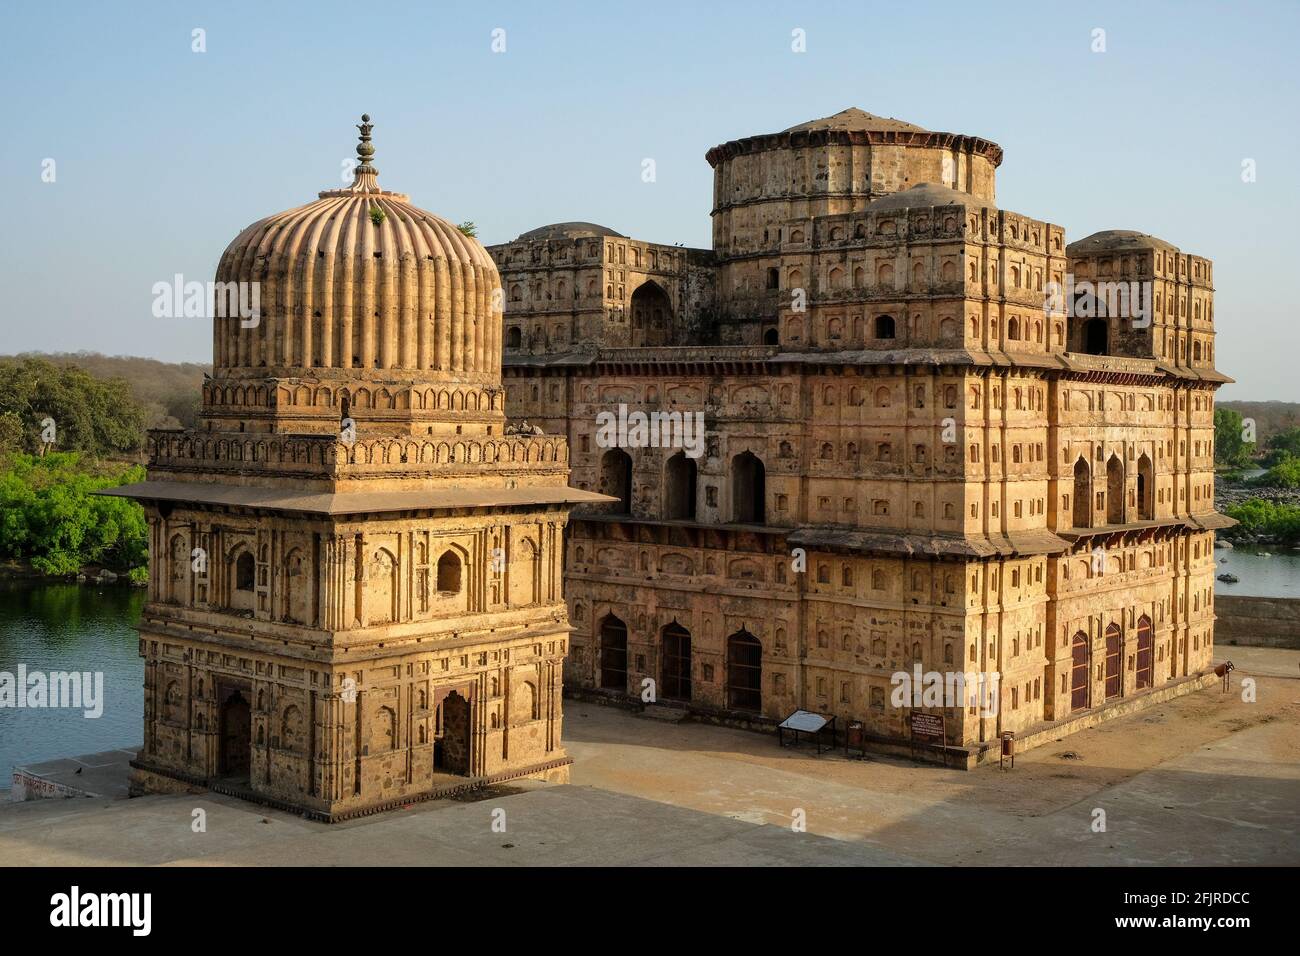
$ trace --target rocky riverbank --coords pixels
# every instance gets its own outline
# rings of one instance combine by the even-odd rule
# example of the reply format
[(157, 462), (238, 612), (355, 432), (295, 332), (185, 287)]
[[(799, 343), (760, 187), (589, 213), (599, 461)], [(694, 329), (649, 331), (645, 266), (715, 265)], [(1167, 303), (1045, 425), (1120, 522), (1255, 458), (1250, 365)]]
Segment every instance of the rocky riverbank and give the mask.
[(101, 585), (118, 584), (130, 586), (145, 587), (146, 581), (133, 582), (128, 575), (98, 566), (87, 566), (74, 576), (45, 574), (24, 563), (16, 562), (0, 562), (0, 581), (62, 583), (75, 582), (83, 584)]

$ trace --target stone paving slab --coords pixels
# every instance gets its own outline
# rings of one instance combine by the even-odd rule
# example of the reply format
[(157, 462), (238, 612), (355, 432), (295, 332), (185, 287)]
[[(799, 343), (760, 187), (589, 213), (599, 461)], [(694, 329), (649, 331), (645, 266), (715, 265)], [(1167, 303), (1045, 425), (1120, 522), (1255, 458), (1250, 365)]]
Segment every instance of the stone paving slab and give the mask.
[(127, 787), (128, 764), (141, 747), (118, 749), (74, 757), (63, 758), (14, 767), (11, 799), (22, 800), (26, 791), (26, 799), (41, 798), (44, 793), (49, 793), (51, 799), (57, 799), (71, 791), (70, 795), (123, 799), (128, 796)]

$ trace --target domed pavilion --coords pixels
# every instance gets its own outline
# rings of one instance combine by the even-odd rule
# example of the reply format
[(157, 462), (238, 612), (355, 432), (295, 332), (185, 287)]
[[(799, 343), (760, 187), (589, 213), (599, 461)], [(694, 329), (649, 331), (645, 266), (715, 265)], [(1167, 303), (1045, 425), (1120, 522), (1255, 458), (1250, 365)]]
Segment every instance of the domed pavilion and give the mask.
[(221, 255), (215, 288), (236, 291), (258, 308), (214, 317), (213, 374), (205, 380), (198, 428), (150, 432), (147, 481), (112, 491), (143, 503), (150, 533), (150, 576), (139, 636), (145, 667), (144, 745), (132, 765), (135, 792), (168, 791), (196, 784), (332, 820), (518, 776), (565, 779), (569, 762), (562, 745), (562, 666), (570, 631), (562, 590), (563, 535), (572, 505), (609, 499), (570, 487), (566, 439), (506, 426), (501, 385), (502, 297), (497, 269), (482, 245), (449, 222), (378, 186), (369, 116), (363, 116), (353, 183), (246, 227)]

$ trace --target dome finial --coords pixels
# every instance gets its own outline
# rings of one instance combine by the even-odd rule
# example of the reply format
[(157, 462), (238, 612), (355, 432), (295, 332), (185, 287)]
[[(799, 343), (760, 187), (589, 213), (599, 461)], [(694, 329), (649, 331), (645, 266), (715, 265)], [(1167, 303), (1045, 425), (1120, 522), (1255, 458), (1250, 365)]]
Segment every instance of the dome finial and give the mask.
[(370, 163), (374, 157), (374, 147), (371, 141), (371, 131), (373, 127), (369, 114), (362, 114), (362, 123), (357, 125), (360, 135), (356, 152), (362, 167), (365, 171), (373, 173), (377, 172)]
[(360, 135), (356, 151), (359, 162), (354, 172), (354, 181), (351, 190), (365, 192), (378, 191), (377, 180), (377, 171), (372, 162), (375, 150), (371, 140), (371, 131), (373, 127), (369, 114), (362, 114), (362, 123), (357, 125)]

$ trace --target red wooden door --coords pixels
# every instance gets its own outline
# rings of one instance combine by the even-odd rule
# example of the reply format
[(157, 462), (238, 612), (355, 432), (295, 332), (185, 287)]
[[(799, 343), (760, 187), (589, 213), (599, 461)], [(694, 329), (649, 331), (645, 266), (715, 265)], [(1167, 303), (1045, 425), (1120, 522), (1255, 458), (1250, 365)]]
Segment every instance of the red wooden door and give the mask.
[(1088, 704), (1088, 643), (1086, 635), (1079, 631), (1074, 637), (1072, 649), (1072, 661), (1071, 710), (1087, 709)]

